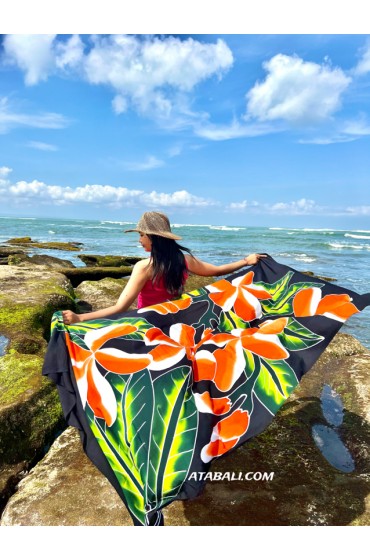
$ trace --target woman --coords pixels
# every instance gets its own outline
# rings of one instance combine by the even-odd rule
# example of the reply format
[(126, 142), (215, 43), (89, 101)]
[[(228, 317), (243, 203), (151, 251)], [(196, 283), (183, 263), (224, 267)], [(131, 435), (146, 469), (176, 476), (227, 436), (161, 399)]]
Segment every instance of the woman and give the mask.
[[(150, 253), (150, 258), (144, 259), (136, 263), (127, 284), (115, 305), (91, 313), (77, 314), (69, 310), (63, 311), (63, 320), (66, 325), (87, 320), (100, 318), (126, 311), (138, 296), (138, 309), (180, 297), (189, 272), (202, 276), (218, 276), (232, 273), (248, 265), (253, 265), (266, 255), (252, 254), (238, 261), (218, 266), (204, 262), (194, 257), (189, 250), (176, 242), (182, 238), (172, 233), (168, 217), (163, 213), (151, 211), (143, 214), (135, 228), (125, 232), (135, 231), (140, 234), (140, 242), (145, 251)], [(183, 250), (189, 254), (184, 255)]]

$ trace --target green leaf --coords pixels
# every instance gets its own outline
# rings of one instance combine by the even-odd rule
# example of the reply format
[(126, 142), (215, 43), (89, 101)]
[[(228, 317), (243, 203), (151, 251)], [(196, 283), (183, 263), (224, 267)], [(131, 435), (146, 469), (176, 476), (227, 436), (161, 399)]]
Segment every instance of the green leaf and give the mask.
[(109, 463), (124, 493), (128, 507), (133, 516), (137, 518), (140, 523), (144, 525), (146, 520), (146, 516), (144, 496), (144, 492), (139, 483), (135, 477), (132, 467), (132, 462), (125, 445), (117, 449), (110, 441), (104, 429), (95, 418), (91, 410), (87, 407), (90, 411), (86, 410), (90, 427), (102, 451)]
[(194, 449), (195, 438), (198, 426), (198, 413), (191, 388), (188, 387), (176, 427), (163, 476), (162, 495), (168, 500), (177, 495), (182, 484), (188, 472), (192, 458)]
[(220, 332), (227, 333), (232, 331), (235, 327), (235, 326), (230, 319), (227, 314), (223, 311), (220, 314), (220, 318), (218, 328)]
[(281, 297), (289, 283), (290, 280), (294, 273), (290, 270), (287, 274), (276, 282), (272, 284), (261, 282), (256, 282), (255, 285), (263, 287), (267, 291), (272, 295), (272, 299), (275, 301)]
[(69, 333), (70, 337), (70, 338), (75, 344), (84, 349), (90, 351), (89, 347), (86, 345), (82, 336), (78, 334), (71, 332), (73, 333)]
[(234, 312), (230, 310), (228, 313), (230, 318), (235, 325), (236, 328), (245, 329), (250, 327), (250, 323), (243, 320)]
[(261, 305), (265, 314), (291, 314), (293, 311), (293, 305), (292, 300), (297, 292), (303, 289), (314, 287), (321, 287), (324, 285), (321, 283), (309, 282), (300, 282), (289, 285), (291, 286), (285, 288), (283, 292), (280, 295), (278, 299), (266, 300), (265, 302), (261, 302)]
[(131, 376), (125, 387), (120, 404), (122, 411), (119, 411), (119, 417), (124, 419), (125, 425), (125, 438), (132, 454), (133, 461), (137, 468), (141, 482), (145, 488), (147, 482), (148, 454), (150, 445), (151, 429), (152, 412), (154, 404), (154, 393), (152, 380), (148, 370), (144, 370), (138, 374)]
[(196, 297), (209, 295), (206, 289), (204, 288), (200, 288), (198, 289), (193, 290), (189, 292), (186, 292), (181, 298), (181, 299), (185, 299), (184, 295), (185, 296), (187, 294), (193, 298), (193, 299)]
[(253, 389), (256, 396), (262, 403), (272, 414), (276, 413), (294, 389), (298, 384), (297, 378), (292, 368), (283, 360), (275, 361), (261, 360), (261, 369)]
[(290, 331), (294, 332), (295, 335), (300, 337), (302, 338), (318, 340), (316, 339), (318, 338), (322, 339), (323, 337), (320, 336), (313, 332), (309, 329), (305, 327), (298, 321), (294, 318), (290, 317), (286, 328)]
[(256, 358), (258, 361), (258, 357), (253, 354), (253, 353), (246, 349), (244, 349), (245, 364), (245, 368), (244, 370), (247, 378), (251, 377), (251, 376), (254, 372), (256, 368)]
[(197, 433), (198, 415), (193, 395), (189, 387), (190, 379), (190, 367), (180, 367), (164, 374), (154, 380), (155, 405), (152, 423), (152, 430), (149, 453), (150, 461), (148, 473), (148, 492), (151, 491), (152, 501), (159, 505), (176, 493), (173, 486), (179, 487), (186, 478), (192, 459), (193, 450)]
[(120, 319), (106, 319), (88, 320), (83, 322), (70, 325), (64, 325), (61, 312), (57, 312), (53, 314), (52, 323), (52, 331), (54, 327), (62, 331), (66, 331), (71, 334), (73, 333), (77, 335), (84, 335), (92, 330), (98, 329), (110, 326), (115, 326), (129, 324), (137, 327), (137, 331), (129, 335), (125, 335), (125, 338), (143, 338), (143, 334), (150, 328), (154, 326), (142, 317), (123, 317)]

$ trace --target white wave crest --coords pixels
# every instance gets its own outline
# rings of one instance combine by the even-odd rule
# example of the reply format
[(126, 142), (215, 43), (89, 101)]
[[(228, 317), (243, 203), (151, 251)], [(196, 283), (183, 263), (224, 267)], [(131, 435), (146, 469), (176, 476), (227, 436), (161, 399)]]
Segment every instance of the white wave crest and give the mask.
[(370, 236), (357, 235), (355, 234), (346, 233), (344, 236), (344, 237), (348, 237), (358, 239), (365, 239), (370, 241)]
[(345, 243), (333, 242), (332, 243), (328, 243), (328, 246), (334, 249), (353, 249), (358, 250), (365, 249), (370, 250), (370, 245), (365, 245), (367, 244), (361, 245), (357, 245)]
[(229, 231), (235, 231), (244, 230), (247, 228), (239, 227), (219, 226), (209, 226), (211, 230)]

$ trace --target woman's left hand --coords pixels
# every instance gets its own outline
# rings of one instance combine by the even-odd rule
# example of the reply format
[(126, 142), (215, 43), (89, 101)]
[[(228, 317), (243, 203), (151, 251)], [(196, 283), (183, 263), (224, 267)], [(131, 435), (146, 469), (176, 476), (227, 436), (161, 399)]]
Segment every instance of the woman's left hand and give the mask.
[(265, 254), (251, 254), (244, 258), (244, 259), (248, 265), (253, 265), (258, 263), (261, 258), (267, 257), (267, 255)]

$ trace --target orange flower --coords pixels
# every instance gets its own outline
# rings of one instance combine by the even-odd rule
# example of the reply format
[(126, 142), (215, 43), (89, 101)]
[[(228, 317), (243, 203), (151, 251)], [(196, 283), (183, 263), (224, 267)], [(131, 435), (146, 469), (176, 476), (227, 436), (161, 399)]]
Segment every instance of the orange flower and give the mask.
[(330, 294), (323, 297), (321, 289), (317, 287), (301, 289), (295, 296), (293, 302), (293, 310), (296, 317), (312, 316), (317, 315), (322, 315), (341, 322), (344, 322), (352, 315), (360, 311), (351, 301), (353, 301), (348, 294)]
[(145, 334), (145, 342), (147, 346), (154, 346), (156, 347), (147, 354), (152, 358), (148, 369), (155, 371), (170, 367), (176, 364), (185, 356), (190, 360), (194, 360), (195, 353), (197, 349), (205, 340), (211, 336), (211, 329), (206, 329), (203, 333), (201, 341), (195, 345), (195, 336), (196, 332), (195, 328), (189, 325), (181, 323), (172, 324), (169, 330), (169, 336), (165, 335), (161, 329), (157, 327), (150, 328)]
[(235, 329), (230, 333), (222, 333), (207, 337), (208, 338), (200, 343), (204, 345), (211, 344), (224, 347), (216, 349), (213, 353), (207, 350), (201, 349), (196, 352), (194, 368), (194, 381), (213, 380), (217, 388), (221, 391), (227, 391), (232, 387), (243, 372), (245, 367), (245, 359), (243, 348), (248, 351), (270, 360), (288, 359), (289, 354), (280, 341), (277, 335), (283, 331), (288, 321), (287, 317), (274, 320), (266, 321), (257, 328)]
[(210, 299), (225, 311), (230, 311), (232, 308), (239, 317), (246, 321), (250, 321), (262, 316), (262, 309), (259, 300), (269, 299), (272, 297), (265, 289), (253, 284), (254, 272), (250, 271), (246, 275), (234, 279), (231, 283), (225, 279), (220, 280), (206, 287), (210, 293)]
[(200, 412), (205, 413), (210, 413), (216, 415), (222, 415), (230, 411), (231, 406), (231, 402), (229, 397), (225, 397), (217, 398), (212, 397), (208, 391), (201, 393), (194, 393), (195, 402), (197, 407)]
[(190, 306), (192, 302), (192, 298), (189, 296), (187, 296), (182, 299), (175, 300), (149, 306), (138, 310), (138, 313), (142, 313), (148, 311), (153, 311), (158, 313), (164, 315), (171, 313), (176, 313), (181, 310), (186, 309)]
[[(283, 332), (288, 322), (288, 318), (279, 318), (279, 319), (266, 321), (255, 328), (239, 330), (241, 341), (243, 348), (264, 358), (272, 360), (279, 360), (288, 358), (289, 354), (286, 349), (281, 343), (277, 335)], [(237, 330), (232, 330), (233, 335)]]
[(205, 344), (210, 343), (224, 348), (217, 348), (213, 353), (207, 350), (202, 349), (197, 351), (195, 356), (194, 371), (194, 381), (212, 380), (220, 391), (226, 392), (233, 386), (244, 370), (245, 366), (245, 360), (242, 346), (240, 338), (236, 337), (231, 334), (218, 334), (201, 343)]
[(117, 415), (117, 408), (116, 399), (112, 387), (96, 366), (97, 362), (105, 369), (114, 373), (123, 374), (130, 374), (141, 370), (148, 366), (151, 360), (147, 355), (137, 354), (129, 354), (115, 348), (102, 349), (103, 345), (110, 339), (127, 335), (136, 331), (137, 327), (130, 325), (124, 324), (116, 326), (111, 326), (89, 331), (85, 336), (84, 341), (89, 349), (84, 349), (72, 341), (68, 332), (66, 332), (66, 340), (83, 407), (88, 403), (96, 417), (103, 418), (109, 427), (114, 423)]
[(248, 411), (244, 411), (238, 408), (231, 414), (217, 423), (213, 429), (211, 436), (210, 442), (202, 448), (201, 454), (201, 458), (204, 463), (208, 463), (214, 458), (222, 455), (234, 447), (238, 442), (240, 438), (248, 429), (250, 418)]

